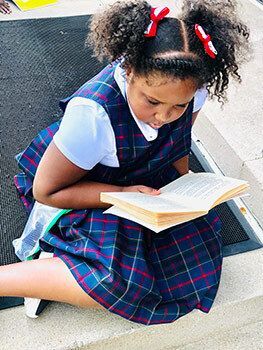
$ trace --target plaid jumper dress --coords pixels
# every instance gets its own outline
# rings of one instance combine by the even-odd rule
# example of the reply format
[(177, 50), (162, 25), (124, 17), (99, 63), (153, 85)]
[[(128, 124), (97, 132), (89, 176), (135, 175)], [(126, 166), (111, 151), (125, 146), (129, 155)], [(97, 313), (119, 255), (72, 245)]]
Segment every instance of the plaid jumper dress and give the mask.
[[(137, 223), (109, 214), (103, 214), (104, 209), (88, 209), (74, 210), (60, 218), (55, 226), (50, 229), (40, 241), (41, 248), (46, 251), (53, 251), (55, 255), (64, 261), (78, 283), (86, 293), (110, 311), (132, 321), (148, 325), (172, 322), (194, 309), (199, 309), (206, 313), (210, 310), (218, 289), (222, 264), (222, 245), (220, 233), (221, 225), (218, 217), (212, 209), (207, 215), (189, 222), (175, 226), (159, 233), (155, 233)], [(179, 176), (172, 164), (190, 152), (193, 100), (179, 120), (163, 126), (158, 131), (158, 137), (153, 141), (147, 141), (141, 132), (131, 114), (128, 106), (114, 78), (115, 64), (106, 67), (96, 76), (85, 84), (68, 99), (61, 101), (63, 111), (70, 98), (77, 96), (86, 97), (94, 100), (103, 106), (109, 116), (115, 134), (117, 151), (120, 167), (116, 168), (98, 164), (87, 173), (87, 180), (126, 186), (139, 184), (160, 188)], [(29, 213), (35, 200), (32, 197), (32, 184), (37, 167), (42, 156), (59, 127), (59, 120), (40, 132), (27, 148), (17, 156), (18, 164), (22, 172), (15, 176), (15, 185), (26, 209)]]

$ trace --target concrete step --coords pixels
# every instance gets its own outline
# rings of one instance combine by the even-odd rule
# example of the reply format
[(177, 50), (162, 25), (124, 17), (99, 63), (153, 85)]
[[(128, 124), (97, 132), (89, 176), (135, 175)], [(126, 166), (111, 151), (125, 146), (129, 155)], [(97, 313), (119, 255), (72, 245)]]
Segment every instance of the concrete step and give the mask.
[(253, 47), (253, 56), (251, 60), (241, 67), (240, 73), (242, 77), (242, 84), (237, 84), (230, 80), (228, 92), (228, 101), (222, 109), (219, 103), (215, 101), (207, 101), (198, 117), (194, 126), (194, 131), (212, 157), (225, 175), (243, 179), (249, 181), (251, 188), (250, 192), (251, 196), (244, 199), (263, 228), (263, 212), (262, 208), (263, 198), (263, 121), (262, 117), (263, 113), (262, 95), (263, 87), (262, 53), (263, 43), (263, 5), (254, 0), (239, 0), (238, 3), (241, 16), (250, 29), (251, 33), (250, 39)]
[(104, 310), (86, 310), (64, 304), (56, 303), (51, 303), (38, 319), (30, 319), (25, 316), (23, 306), (0, 311), (0, 327), (1, 350), (27, 350), (31, 349), (46, 350), (90, 349), (95, 350), (132, 350), (137, 349), (148, 350), (176, 349), (197, 342), (201, 342), (205, 339), (219, 335), (223, 332), (230, 332), (237, 328), (241, 329), (247, 325), (263, 321), (263, 249), (224, 258), (222, 277), (220, 287), (213, 307), (208, 315), (196, 310), (171, 324), (148, 326), (137, 324), (123, 319)]
[(197, 342), (184, 346), (176, 348), (173, 347), (166, 350), (205, 350), (203, 349), (210, 350), (248, 350), (263, 350), (263, 322), (258, 322), (256, 323), (250, 324), (240, 328), (236, 328), (228, 332), (223, 332), (219, 334), (214, 335)]

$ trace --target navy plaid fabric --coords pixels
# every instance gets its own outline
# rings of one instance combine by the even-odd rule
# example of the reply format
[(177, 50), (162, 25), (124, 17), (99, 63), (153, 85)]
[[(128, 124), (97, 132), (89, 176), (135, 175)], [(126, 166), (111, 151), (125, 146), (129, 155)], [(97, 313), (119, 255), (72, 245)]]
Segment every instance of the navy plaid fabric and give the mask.
[[(194, 309), (199, 309), (204, 312), (209, 312), (216, 295), (220, 279), (222, 260), (222, 245), (220, 233), (221, 225), (218, 217), (213, 210), (203, 217), (174, 227), (157, 234), (131, 221), (112, 215), (104, 214), (102, 209), (75, 210), (63, 216), (53, 228), (40, 241), (41, 249), (53, 252), (64, 261), (83, 290), (110, 311), (132, 321), (148, 325), (172, 322)], [(117, 153), (121, 168), (112, 168), (99, 164), (88, 173), (87, 179), (108, 183), (125, 185), (144, 184), (158, 188), (177, 178), (178, 174), (172, 166), (173, 162), (189, 153), (191, 142), (191, 124), (193, 101), (180, 119), (161, 128), (157, 139), (149, 142), (145, 139), (131, 115), (128, 107), (114, 79), (114, 64), (107, 67), (69, 98), (61, 102), (62, 110), (73, 96), (80, 96), (90, 98), (101, 104), (109, 115), (116, 138)], [(18, 165), (23, 172), (15, 176), (15, 183), (21, 198), (29, 213), (34, 200), (32, 196), (32, 183), (36, 169), (45, 150), (59, 127), (59, 121), (39, 133), (27, 148), (17, 156)]]

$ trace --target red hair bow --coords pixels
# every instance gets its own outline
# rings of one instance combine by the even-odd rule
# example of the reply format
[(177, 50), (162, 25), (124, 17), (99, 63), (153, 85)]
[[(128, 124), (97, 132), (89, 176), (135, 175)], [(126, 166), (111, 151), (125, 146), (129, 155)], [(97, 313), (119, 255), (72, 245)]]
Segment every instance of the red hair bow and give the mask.
[(217, 52), (211, 40), (211, 39), (210, 35), (207, 35), (204, 30), (199, 24), (195, 24), (195, 32), (199, 39), (200, 39), (204, 46), (205, 51), (211, 58), (215, 59), (217, 54)]
[(144, 33), (145, 36), (148, 37), (152, 37), (156, 36), (157, 32), (157, 30), (158, 22), (168, 15), (170, 11), (171, 10), (167, 7), (156, 7), (151, 9), (150, 17), (151, 21), (147, 29)]

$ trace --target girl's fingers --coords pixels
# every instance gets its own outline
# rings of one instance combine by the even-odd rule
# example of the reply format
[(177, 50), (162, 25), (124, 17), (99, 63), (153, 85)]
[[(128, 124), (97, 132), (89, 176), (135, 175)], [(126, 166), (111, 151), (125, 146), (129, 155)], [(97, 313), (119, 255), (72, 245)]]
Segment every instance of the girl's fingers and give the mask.
[(142, 193), (153, 195), (159, 195), (161, 193), (160, 190), (154, 189), (150, 187), (144, 186), (138, 186), (138, 191)]
[(7, 14), (11, 13), (10, 6), (8, 3), (4, 2), (4, 3), (0, 5), (0, 12), (5, 13), (3, 14)]
[(131, 186), (123, 187), (122, 192), (138, 192), (153, 195), (158, 195), (162, 192), (160, 190), (154, 189), (150, 187), (142, 185), (134, 185), (136, 186)]

